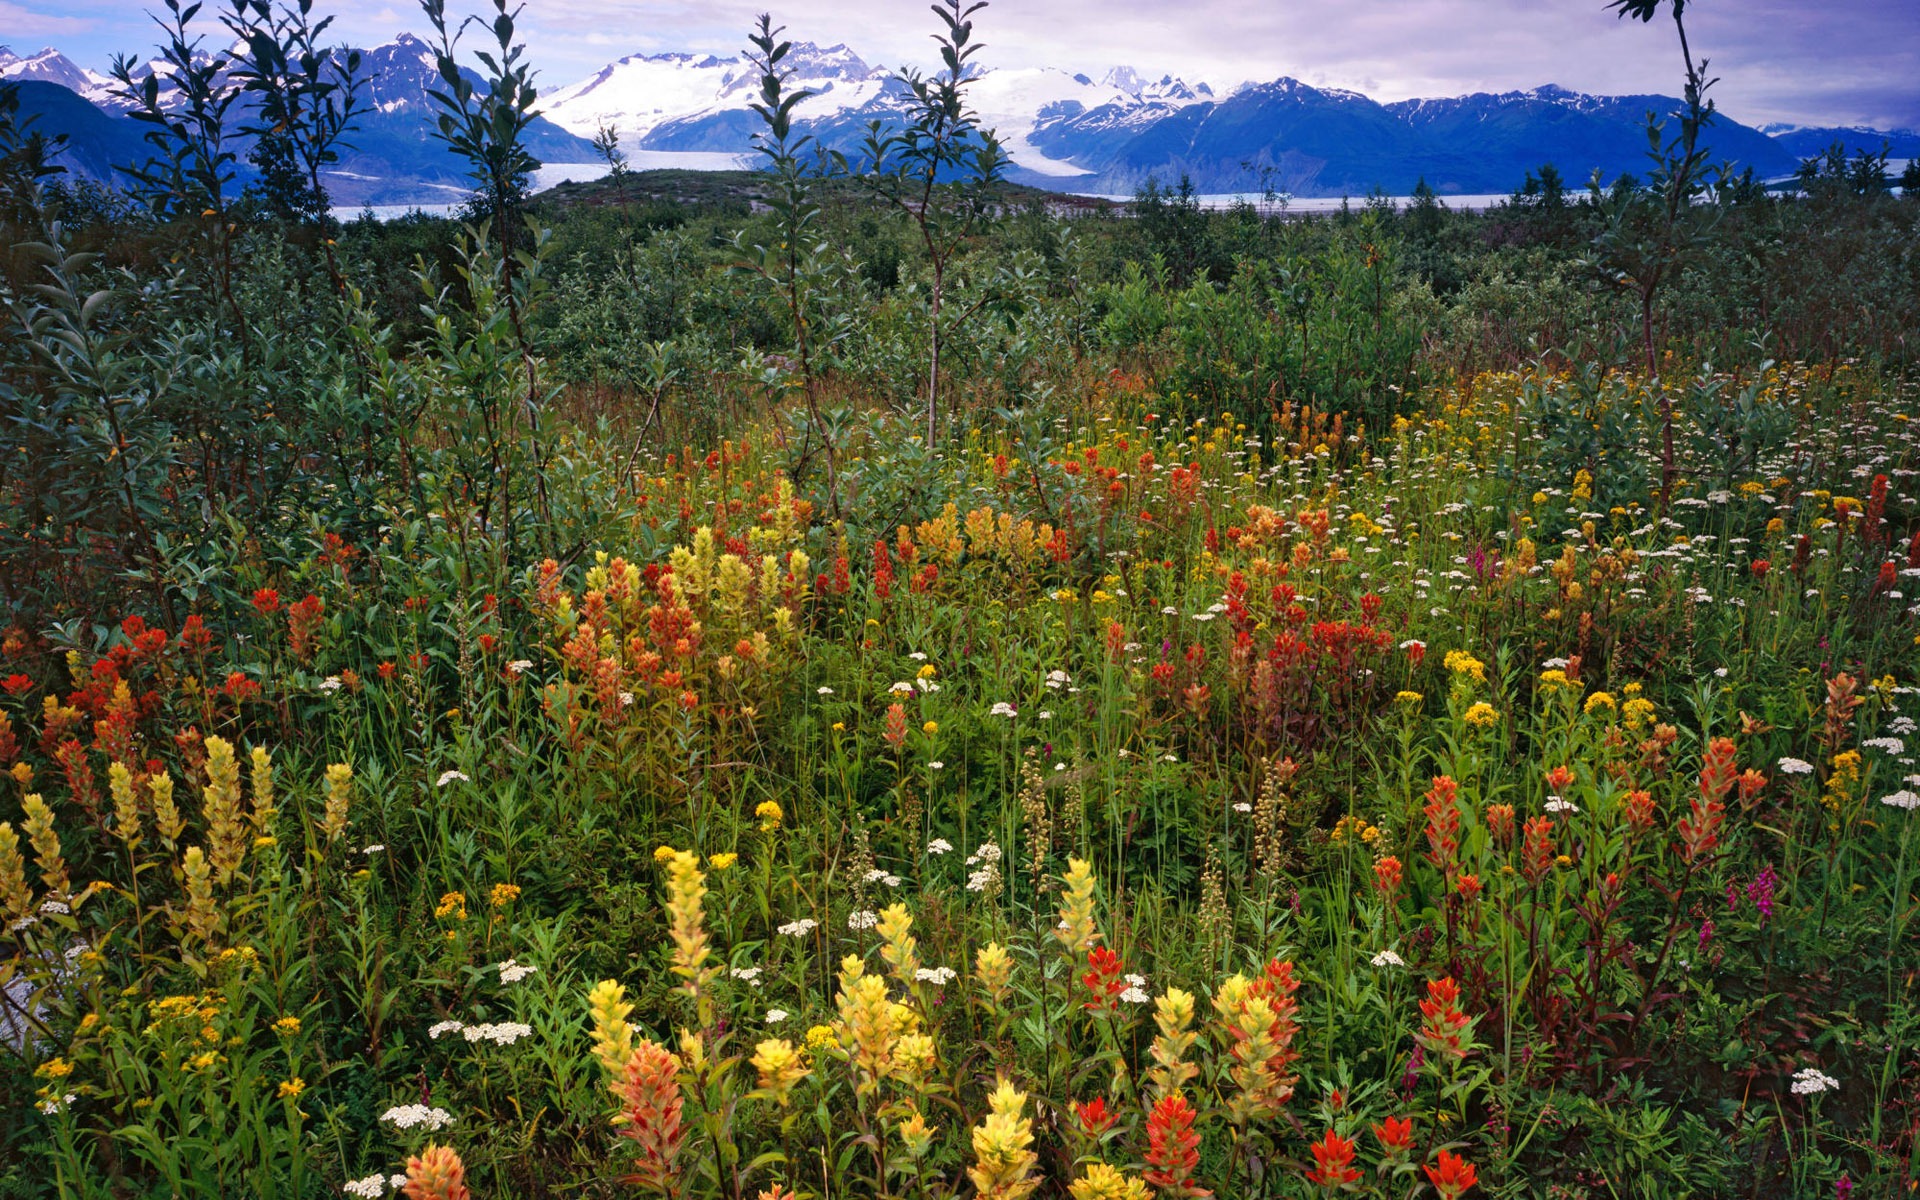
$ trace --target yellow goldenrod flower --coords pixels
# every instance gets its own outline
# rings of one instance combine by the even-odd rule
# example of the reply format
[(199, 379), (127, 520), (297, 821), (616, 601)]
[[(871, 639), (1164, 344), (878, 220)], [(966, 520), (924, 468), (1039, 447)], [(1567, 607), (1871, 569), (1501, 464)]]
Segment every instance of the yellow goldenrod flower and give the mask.
[(923, 724), (922, 729), (923, 733), (929, 736), (937, 734), (939, 729), (939, 725), (936, 721), (928, 720)]
[(283, 1099), (297, 1099), (305, 1089), (305, 1083), (301, 1077), (296, 1076), (281, 1082), (278, 1086), (278, 1095)]
[(809, 1028), (805, 1036), (805, 1045), (808, 1052), (812, 1054), (840, 1049), (841, 1045), (831, 1026), (818, 1024)]
[(1444, 656), (1443, 663), (1446, 670), (1458, 676), (1468, 677), (1478, 682), (1485, 682), (1485, 666), (1482, 662), (1464, 650), (1451, 650)]
[(776, 801), (768, 800), (760, 803), (755, 810), (755, 815), (761, 822), (760, 829), (763, 833), (775, 831), (779, 829), (784, 816), (781, 806)]
[(74, 1069), (72, 1063), (61, 1057), (55, 1057), (43, 1063), (35, 1069), (34, 1076), (52, 1081), (58, 1081), (69, 1077)]
[(737, 862), (738, 856), (736, 852), (723, 852), (709, 857), (709, 866), (716, 871), (724, 871), (732, 867)]
[(463, 921), (467, 919), (467, 907), (465, 893), (449, 892), (440, 897), (433, 914), (436, 919), (449, 919), (455, 921)]
[(1421, 704), (1424, 698), (1420, 692), (1409, 690), (1399, 690), (1395, 697), (1395, 702), (1411, 707)]
[(496, 910), (504, 908), (516, 901), (521, 894), (522, 889), (517, 885), (509, 883), (501, 883), (493, 886), (490, 892), (490, 907)]
[(1643, 728), (1655, 715), (1656, 707), (1653, 702), (1642, 696), (1635, 695), (1627, 700), (1622, 709), (1622, 714), (1628, 728), (1636, 730)]
[(1609, 693), (1603, 691), (1594, 693), (1586, 699), (1582, 712), (1591, 715), (1598, 709), (1605, 709), (1610, 712), (1616, 708), (1615, 700)]
[(1489, 727), (1498, 723), (1499, 715), (1490, 704), (1483, 702), (1476, 702), (1466, 710), (1462, 718), (1467, 724), (1478, 727)]
[(676, 849), (670, 845), (663, 844), (655, 848), (653, 855), (656, 862), (665, 863), (677, 853)]
[(273, 1029), (278, 1035), (290, 1037), (299, 1034), (303, 1025), (299, 1016), (282, 1016), (274, 1022)]

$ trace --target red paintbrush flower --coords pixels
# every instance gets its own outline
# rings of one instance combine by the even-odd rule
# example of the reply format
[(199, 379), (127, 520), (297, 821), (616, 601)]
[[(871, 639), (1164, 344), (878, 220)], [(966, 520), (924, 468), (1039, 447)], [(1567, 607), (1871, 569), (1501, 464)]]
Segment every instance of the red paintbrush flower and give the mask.
[(1107, 1108), (1104, 1097), (1097, 1097), (1091, 1101), (1074, 1103), (1073, 1108), (1082, 1131), (1090, 1137), (1097, 1137), (1113, 1126), (1117, 1118), (1117, 1113)]
[(1477, 1183), (1477, 1173), (1474, 1167), (1463, 1158), (1443, 1149), (1438, 1156), (1437, 1165), (1428, 1165), (1423, 1168), (1442, 1200), (1456, 1200)]
[(1150, 1169), (1143, 1174), (1144, 1181), (1168, 1197), (1196, 1199), (1211, 1196), (1211, 1192), (1194, 1184), (1192, 1174), (1199, 1164), (1200, 1136), (1192, 1129), (1196, 1113), (1183, 1095), (1175, 1093), (1162, 1098), (1152, 1109), (1147, 1123), (1148, 1149), (1144, 1158)]
[(1317, 1166), (1305, 1174), (1308, 1181), (1330, 1189), (1339, 1188), (1360, 1178), (1362, 1172), (1352, 1167), (1355, 1156), (1355, 1144), (1329, 1128), (1320, 1140), (1308, 1145)]
[(1422, 1017), (1422, 1026), (1415, 1038), (1431, 1055), (1461, 1059), (1467, 1055), (1471, 1020), (1458, 1005), (1459, 991), (1457, 984), (1450, 976), (1427, 983), (1427, 998), (1418, 1002)]
[(1411, 1151), (1415, 1144), (1412, 1120), (1407, 1117), (1391, 1117), (1370, 1127), (1374, 1136), (1381, 1146), (1383, 1153), (1391, 1158)]

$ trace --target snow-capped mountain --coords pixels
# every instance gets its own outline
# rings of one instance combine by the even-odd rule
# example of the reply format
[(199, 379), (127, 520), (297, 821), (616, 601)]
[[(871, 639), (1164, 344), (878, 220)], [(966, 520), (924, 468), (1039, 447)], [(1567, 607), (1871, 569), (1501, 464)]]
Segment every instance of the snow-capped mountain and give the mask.
[[(412, 35), (402, 34), (394, 41), (362, 53), (363, 107), (338, 161), (322, 178), (336, 205), (459, 202), (470, 189), (466, 165), (432, 136), (440, 109), (427, 90), (443, 87), (431, 47)], [(130, 106), (114, 95), (112, 81), (49, 50), (27, 59), (0, 49), (0, 78), (19, 84), (23, 108), (38, 119), (37, 129), (50, 135), (65, 135), (68, 149), (56, 160), (79, 176), (124, 184), (128, 167), (143, 164), (153, 152), (143, 137), (147, 128), (126, 115)], [(546, 163), (588, 163), (596, 156), (592, 145), (543, 119), (536, 119), (524, 133), (529, 150)], [(239, 182), (245, 184), (251, 168), (244, 158), (252, 141), (238, 131), (251, 120), (247, 99), (230, 109)], [(155, 71), (166, 74), (166, 63), (147, 63), (136, 71), (136, 77)], [(168, 104), (168, 88), (162, 87), (161, 104)]]
[[(577, 135), (589, 137), (603, 127), (614, 127), (629, 148), (665, 151), (747, 151), (759, 123), (748, 107), (758, 93), (759, 77), (745, 58), (666, 53), (623, 57), (585, 79), (542, 95), (542, 114)], [(1015, 165), (1036, 177), (1059, 179), (1088, 174), (1088, 168), (1048, 152), (1031, 138), (1041, 127), (1096, 110), (1120, 114), (1141, 127), (1187, 104), (1213, 98), (1208, 85), (1191, 86), (1171, 77), (1149, 82), (1127, 67), (1112, 70), (1099, 80), (1055, 68), (986, 69), (975, 78), (968, 95), (986, 126), (995, 130)], [(899, 114), (901, 94), (889, 71), (870, 65), (844, 45), (825, 47), (797, 42), (783, 64), (794, 71), (788, 86), (813, 93), (795, 113), (800, 122), (825, 139), (846, 148), (870, 119), (890, 120)]]
[(1075, 153), (1078, 147), (1062, 146), (1056, 138), (1053, 151), (1048, 148), (1047, 132), (1069, 127), (1089, 127), (1096, 121), (1104, 128), (1145, 129), (1183, 106), (1213, 98), (1213, 91), (1205, 82), (1192, 87), (1170, 76), (1145, 81), (1131, 68), (1118, 66), (1096, 82), (1083, 75), (1049, 68), (988, 71), (977, 80), (969, 94), (985, 125), (996, 130), (1012, 162), (1035, 173), (1052, 177), (1086, 176), (1094, 170)]
[[(1597, 168), (1606, 176), (1646, 172), (1646, 112), (1673, 113), (1680, 103), (1667, 96), (1590, 96), (1551, 85), (1516, 91), (1380, 103), (1357, 92), (1312, 86), (1291, 78), (1242, 85), (1223, 95), (1208, 85), (1116, 67), (1098, 76), (1044, 67), (982, 69), (972, 81), (968, 99), (1008, 152), (1017, 182), (1085, 193), (1129, 195), (1151, 178), (1168, 186), (1187, 176), (1200, 192), (1284, 191), (1303, 196), (1408, 192), (1422, 178), (1442, 194), (1504, 193), (1549, 162), (1575, 187)], [(744, 56), (661, 53), (623, 57), (580, 81), (545, 92), (527, 140), (549, 184), (564, 174), (591, 175), (598, 155), (588, 140), (604, 126), (617, 130), (635, 165), (714, 169), (750, 165), (759, 79)], [(432, 137), (438, 107), (427, 94), (440, 85), (431, 46), (406, 33), (363, 54), (366, 107), (328, 183), (337, 204), (456, 201), (467, 188), (462, 166)], [(18, 83), (24, 108), (41, 117), (41, 130), (69, 136), (68, 164), (78, 173), (105, 180), (150, 153), (107, 78), (50, 49), (26, 57), (0, 47), (0, 79)], [(799, 128), (838, 150), (857, 152), (869, 123), (896, 124), (905, 108), (901, 82), (844, 45), (794, 44), (792, 87), (814, 93), (795, 110)], [(1753, 129), (1720, 112), (1707, 132), (1713, 158), (1753, 167), (1762, 178), (1790, 174), (1801, 156), (1821, 152), (1835, 140), (1874, 151), (1887, 139), (1895, 157), (1920, 154), (1920, 133), (1791, 126)]]
[[(748, 105), (757, 95), (760, 80), (744, 56), (723, 57), (664, 52), (656, 55), (631, 55), (615, 61), (586, 79), (544, 93), (541, 104), (542, 114), (577, 135), (590, 138), (602, 127), (612, 127), (626, 144), (646, 148), (648, 137), (663, 126), (725, 111), (748, 112)], [(868, 65), (843, 44), (824, 48), (797, 42), (782, 66), (793, 69), (792, 88), (817, 93), (804, 104), (810, 117), (815, 120), (867, 106), (880, 94), (888, 73)]]
[(77, 65), (56, 49), (45, 48), (29, 56), (19, 56), (10, 47), (0, 46), (0, 79), (22, 82), (28, 81), (55, 84), (75, 93), (98, 105), (106, 105), (111, 99), (112, 80), (104, 75)]
[(1761, 131), (1794, 154), (1803, 158), (1823, 154), (1838, 141), (1849, 155), (1863, 152), (1877, 155), (1884, 147), (1892, 160), (1920, 158), (1920, 129), (1881, 130), (1857, 126), (1839, 127), (1808, 126), (1782, 123), (1772, 123), (1758, 127)]

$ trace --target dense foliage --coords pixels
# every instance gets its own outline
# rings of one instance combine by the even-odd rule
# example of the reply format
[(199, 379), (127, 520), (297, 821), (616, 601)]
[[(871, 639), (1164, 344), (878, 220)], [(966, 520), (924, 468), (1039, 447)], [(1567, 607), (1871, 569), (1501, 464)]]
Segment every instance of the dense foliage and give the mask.
[[(0, 343), (0, 1196), (592, 1195), (969, 1197), (1898, 1195), (1920, 1181), (1915, 727), (1920, 199), (1890, 196), (1845, 161), (1814, 165), (1795, 198), (1724, 184), (1701, 194), (1649, 290), (1625, 253), (1657, 184), (1577, 200), (1537, 180), (1488, 214), (1370, 202), (1329, 217), (1202, 209), (1178, 188), (1095, 209), (1003, 186), (964, 106), (965, 8), (945, 5), (952, 72), (921, 85), (946, 134), (876, 131), (873, 161), (820, 181), (772, 119), (790, 106), (777, 27), (759, 26), (771, 171), (724, 181), (632, 174), (530, 200), (512, 134), (529, 98), (505, 8), (486, 88), (448, 91), (443, 131), (477, 163), (474, 220), (331, 221), (310, 202), (228, 191), (218, 150), (168, 126), (149, 197), (122, 198), (62, 180), (0, 99), (7, 336)], [(249, 50), (274, 103), (326, 107), (263, 42)]]

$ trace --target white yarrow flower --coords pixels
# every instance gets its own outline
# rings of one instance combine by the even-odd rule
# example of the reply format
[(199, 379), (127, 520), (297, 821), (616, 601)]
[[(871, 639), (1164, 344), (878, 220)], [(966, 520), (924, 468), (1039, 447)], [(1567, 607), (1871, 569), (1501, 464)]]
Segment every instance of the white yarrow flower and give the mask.
[(441, 774), (436, 781), (436, 786), (443, 788), (453, 781), (471, 781), (469, 776), (456, 769), (449, 769)]
[(1794, 1074), (1790, 1090), (1794, 1095), (1816, 1095), (1835, 1090), (1839, 1087), (1838, 1080), (1812, 1067), (1802, 1069)]
[(1371, 963), (1375, 968), (1396, 967), (1405, 967), (1405, 960), (1391, 949), (1384, 949), (1371, 958)]
[(1782, 757), (1776, 764), (1781, 773), (1791, 775), (1811, 774), (1815, 769), (1812, 763), (1800, 759), (1789, 757)]
[(500, 1045), (511, 1045), (521, 1038), (531, 1036), (532, 1028), (528, 1024), (512, 1022), (504, 1022), (467, 1026), (461, 1032), (466, 1041), (472, 1043), (484, 1040)]
[(379, 1118), (390, 1123), (403, 1130), (423, 1126), (429, 1131), (436, 1131), (453, 1122), (453, 1115), (443, 1109), (419, 1104), (411, 1104), (388, 1108)]

